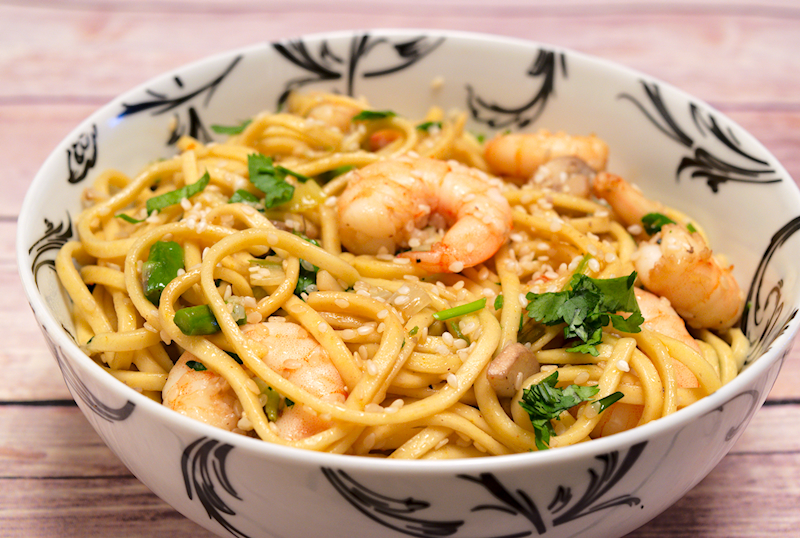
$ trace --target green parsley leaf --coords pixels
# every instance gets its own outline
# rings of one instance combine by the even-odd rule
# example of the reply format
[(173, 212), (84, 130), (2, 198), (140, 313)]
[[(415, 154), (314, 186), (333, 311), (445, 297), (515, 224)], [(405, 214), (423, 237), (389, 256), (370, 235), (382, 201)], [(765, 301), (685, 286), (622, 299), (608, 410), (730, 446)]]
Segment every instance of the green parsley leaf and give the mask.
[(664, 225), (669, 224), (675, 224), (675, 221), (663, 214), (659, 213), (648, 213), (642, 217), (641, 221), (642, 221), (644, 230), (648, 235), (653, 235), (659, 232)]
[(233, 135), (242, 133), (244, 130), (253, 120), (249, 119), (238, 125), (232, 126), (226, 126), (214, 124), (211, 125), (211, 128), (215, 133)]
[(210, 177), (207, 171), (197, 182), (185, 186), (179, 189), (156, 196), (151, 198), (146, 201), (146, 206), (147, 214), (150, 215), (154, 212), (158, 212), (172, 205), (180, 203), (184, 198), (189, 199), (193, 196), (203, 191), (210, 181)]
[(419, 327), (418, 326), (414, 326), (409, 332), (409, 335), (412, 336), (416, 335), (418, 333), (419, 329)]
[(294, 191), (294, 187), (285, 180), (286, 174), (276, 169), (271, 158), (257, 153), (248, 155), (248, 165), (249, 179), (251, 183), (265, 194), (264, 201), (265, 208), (271, 208), (287, 202), (292, 198)]
[(540, 450), (548, 449), (550, 437), (556, 434), (550, 420), (558, 419), (561, 413), (585, 401), (589, 400), (599, 391), (599, 387), (584, 387), (574, 384), (562, 389), (556, 387), (559, 373), (555, 370), (552, 374), (537, 384), (523, 390), (523, 396), (519, 403), (528, 414), (534, 429), (536, 447)]
[(352, 121), (365, 121), (370, 120), (385, 119), (395, 117), (396, 113), (390, 110), (362, 110), (361, 112), (353, 116)]
[[(632, 272), (629, 276), (610, 279), (594, 279), (579, 273), (573, 275), (568, 289), (560, 292), (552, 292), (541, 294), (527, 293), (526, 298), (530, 301), (526, 307), (529, 317), (547, 325), (565, 324), (564, 331), (565, 338), (577, 338), (583, 342), (570, 348), (567, 351), (586, 353), (597, 356), (598, 352), (595, 346), (602, 342), (602, 329), (610, 323), (618, 330), (630, 333), (640, 332), (640, 326), (644, 320), (637, 304), (633, 288), (637, 272)], [(616, 312), (626, 312), (632, 314), (626, 318)]]
[(696, 227), (695, 227), (691, 222), (686, 225), (687, 229), (690, 233), (694, 233), (698, 231)]

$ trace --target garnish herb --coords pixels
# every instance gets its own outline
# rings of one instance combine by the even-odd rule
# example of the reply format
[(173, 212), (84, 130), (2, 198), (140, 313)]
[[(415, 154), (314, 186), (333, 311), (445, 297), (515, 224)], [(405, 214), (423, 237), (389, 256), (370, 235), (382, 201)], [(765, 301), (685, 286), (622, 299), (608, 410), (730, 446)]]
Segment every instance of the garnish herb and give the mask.
[(485, 307), (486, 301), (486, 297), (478, 300), (448, 309), (439, 311), (433, 314), (434, 319), (441, 321), (446, 320), (479, 311)]
[(416, 129), (421, 131), (428, 132), (431, 128), (435, 127), (441, 130), (442, 122), (438, 121), (427, 121), (416, 126)]
[(261, 392), (266, 395), (267, 399), (266, 403), (264, 407), (265, 413), (269, 421), (274, 422), (278, 419), (279, 415), (280, 401), (280, 394), (271, 387), (267, 386), (266, 389)]
[(200, 362), (195, 360), (191, 360), (186, 362), (186, 366), (198, 372), (207, 370), (207, 367)]
[(412, 336), (416, 335), (418, 333), (419, 329), (419, 327), (418, 326), (414, 326), (409, 332), (409, 335)]
[[(578, 404), (588, 401), (599, 392), (599, 387), (584, 387), (573, 384), (562, 389), (556, 387), (559, 373), (555, 370), (552, 374), (537, 384), (523, 390), (523, 396), (519, 403), (528, 414), (534, 429), (536, 447), (540, 450), (548, 449), (550, 437), (556, 434), (550, 420), (558, 419), (562, 412), (566, 411)], [(601, 412), (624, 396), (622, 392), (616, 392), (597, 401), (600, 408), (597, 413)]]
[(659, 213), (648, 213), (642, 217), (641, 221), (642, 221), (644, 230), (648, 235), (653, 235), (659, 232), (664, 225), (671, 224), (675, 224), (675, 221), (663, 214)]
[(265, 194), (263, 202), (266, 208), (271, 208), (287, 202), (292, 198), (294, 191), (294, 187), (285, 180), (286, 174), (275, 167), (271, 158), (257, 153), (248, 155), (248, 165), (249, 179), (251, 183)]
[[(563, 291), (535, 294), (529, 292), (526, 296), (529, 301), (527, 306), (528, 316), (547, 325), (565, 324), (564, 333), (566, 338), (577, 338), (583, 342), (568, 349), (568, 351), (587, 353), (597, 357), (598, 352), (595, 346), (602, 342), (602, 329), (610, 323), (618, 330), (630, 333), (640, 332), (640, 325), (644, 320), (637, 303), (633, 289), (636, 276), (635, 270), (629, 276), (610, 279), (594, 279), (582, 274), (574, 274), (567, 289)], [(628, 312), (630, 316), (624, 317), (616, 312)]]
[(115, 215), (115, 218), (119, 218), (131, 224), (137, 224), (145, 221), (143, 220), (145, 219), (136, 219), (126, 214), (122, 213)]
[(260, 202), (259, 198), (250, 192), (243, 189), (237, 189), (234, 193), (229, 200), (228, 203), (245, 203), (251, 205), (259, 204)]
[(322, 173), (317, 176), (317, 179), (320, 184), (324, 184), (344, 173), (348, 172), (357, 167), (354, 165), (344, 165)]
[(499, 310), (503, 308), (504, 304), (504, 297), (501, 293), (495, 298), (494, 303), (494, 308), (495, 310)]
[[(306, 260), (300, 259), (300, 267), (298, 279), (294, 294), (302, 299), (303, 299), (303, 294), (307, 294), (311, 291), (316, 291), (316, 278), (319, 268)], [(296, 235), (318, 247), (320, 246), (318, 242), (298, 232), (295, 232)]]
[(210, 177), (207, 171), (197, 182), (185, 186), (179, 189), (153, 197), (147, 200), (146, 205), (146, 209), (148, 216), (154, 212), (158, 212), (170, 206), (180, 203), (184, 198), (188, 199), (197, 194), (203, 191), (210, 181)]
[(396, 116), (396, 113), (390, 110), (362, 110), (361, 112), (352, 117), (352, 121), (363, 121), (381, 119), (385, 119), (390, 118)]
[(241, 124), (233, 126), (227, 126), (215, 124), (211, 124), (211, 128), (215, 133), (222, 134), (234, 135), (242, 133), (244, 130), (253, 120), (249, 119), (242, 122)]
[(598, 413), (600, 413), (624, 397), (623, 393), (618, 391), (607, 396), (597, 401), (599, 405)]
[(687, 229), (690, 233), (694, 233), (698, 231), (696, 227), (695, 227), (691, 222), (686, 225)]
[[(183, 334), (191, 336), (215, 334), (221, 330), (218, 322), (211, 309), (208, 305), (197, 305), (190, 307), (183, 308), (175, 312), (173, 320)], [(232, 314), (237, 324), (242, 325), (247, 322), (243, 305), (234, 304)]]
[(150, 246), (148, 260), (142, 264), (142, 273), (144, 288), (144, 294), (151, 303), (158, 305), (161, 294), (169, 282), (176, 278), (180, 269), (184, 268), (184, 253), (182, 247), (174, 241), (159, 241)]
[(243, 363), (242, 359), (235, 353), (227, 351), (224, 352), (229, 355), (232, 358), (239, 364), (242, 365)]

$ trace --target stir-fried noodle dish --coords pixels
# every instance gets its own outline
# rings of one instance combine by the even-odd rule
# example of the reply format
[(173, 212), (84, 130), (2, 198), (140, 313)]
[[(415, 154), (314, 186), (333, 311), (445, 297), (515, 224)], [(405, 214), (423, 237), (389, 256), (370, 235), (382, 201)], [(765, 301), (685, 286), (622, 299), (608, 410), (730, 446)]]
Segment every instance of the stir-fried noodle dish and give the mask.
[(71, 300), (76, 339), (81, 348), (112, 376), (170, 409), (220, 428), (273, 443), (333, 453), (395, 458), (438, 459), (510, 454), (565, 446), (624, 431), (675, 412), (722, 387), (739, 373), (748, 341), (736, 326), (745, 302), (727, 261), (712, 249), (699, 222), (661, 203), (606, 169), (609, 147), (595, 135), (557, 132), (504, 133), (487, 140), (465, 128), (466, 113), (432, 108), (424, 118), (411, 119), (338, 94), (292, 94), (280, 113), (264, 112), (238, 125), (214, 126), (228, 141), (205, 144), (188, 136), (178, 140), (178, 155), (154, 162), (132, 178), (115, 169), (102, 172), (82, 196), (86, 206), (76, 222), (80, 240), (66, 243), (55, 260), (59, 278)]

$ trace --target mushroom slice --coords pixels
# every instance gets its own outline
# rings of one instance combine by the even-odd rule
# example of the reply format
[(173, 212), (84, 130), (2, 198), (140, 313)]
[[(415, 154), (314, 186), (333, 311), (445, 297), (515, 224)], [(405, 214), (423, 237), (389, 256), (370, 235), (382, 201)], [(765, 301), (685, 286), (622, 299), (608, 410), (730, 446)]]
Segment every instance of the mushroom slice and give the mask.
[(509, 398), (515, 395), (521, 382), (540, 370), (540, 366), (532, 351), (520, 343), (512, 343), (505, 347), (490, 363), (487, 370), (488, 381), (499, 397)]
[(543, 189), (549, 189), (555, 192), (561, 192), (584, 198), (589, 198), (591, 181), (595, 175), (594, 170), (580, 158), (573, 156), (565, 156), (555, 158), (540, 166), (532, 177), (529, 183)]

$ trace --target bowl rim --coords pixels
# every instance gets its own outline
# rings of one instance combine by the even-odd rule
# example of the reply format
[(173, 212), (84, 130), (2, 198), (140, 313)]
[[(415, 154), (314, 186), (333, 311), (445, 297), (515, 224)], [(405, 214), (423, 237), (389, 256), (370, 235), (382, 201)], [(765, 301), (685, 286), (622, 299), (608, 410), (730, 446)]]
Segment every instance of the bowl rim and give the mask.
[[(316, 466), (389, 473), (440, 475), (479, 469), (500, 471), (522, 466), (531, 467), (556, 464), (571, 460), (584, 459), (628, 447), (672, 430), (677, 430), (703, 415), (723, 406), (772, 367), (790, 350), (794, 339), (800, 330), (800, 316), (794, 317), (763, 353), (731, 381), (716, 392), (670, 415), (624, 432), (590, 442), (528, 454), (519, 454), (452, 460), (393, 460), (326, 453), (276, 444), (222, 430), (168, 410), (107, 373), (81, 350), (65, 332), (49, 310), (34, 283), (32, 275), (22, 262), (28, 258), (25, 223), (30, 220), (36, 187), (48, 183), (47, 171), (69, 143), (95, 121), (157, 81), (204, 68), (208, 64), (240, 54), (248, 55), (261, 50), (272, 42), (261, 42), (216, 53), (173, 68), (132, 87), (96, 109), (65, 136), (54, 148), (37, 171), (27, 190), (17, 221), (16, 245), (17, 267), (26, 297), (38, 322), (70, 361), (77, 361), (81, 367), (112, 393), (128, 400), (167, 423), (198, 436), (218, 439), (259, 457), (270, 458), (299, 465)], [(780, 174), (794, 187), (793, 191), (800, 200), (800, 190), (784, 167), (761, 142), (726, 115), (704, 101), (662, 80), (616, 62), (571, 49), (536, 40), (477, 32), (427, 28), (372, 28), (309, 33), (275, 41), (280, 44), (296, 39), (310, 40), (350, 38), (359, 33), (387, 36), (397, 36), (426, 34), (516, 48), (544, 46), (597, 65), (615, 76), (632, 77), (657, 83), (682, 99), (689, 100), (724, 118), (728, 123), (737, 127), (774, 160)]]

